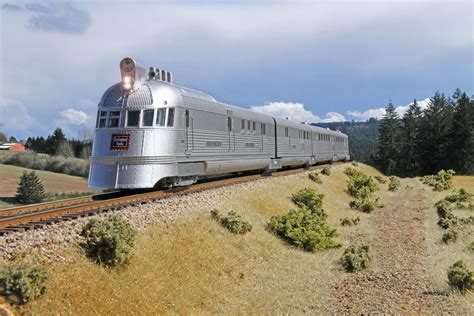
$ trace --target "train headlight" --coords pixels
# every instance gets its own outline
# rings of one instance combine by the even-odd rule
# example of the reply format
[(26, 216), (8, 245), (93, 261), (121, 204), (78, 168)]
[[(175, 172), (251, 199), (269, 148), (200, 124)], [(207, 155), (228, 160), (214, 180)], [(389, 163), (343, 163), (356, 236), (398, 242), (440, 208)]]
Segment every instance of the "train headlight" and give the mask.
[(129, 90), (133, 87), (134, 83), (134, 81), (132, 77), (128, 76), (124, 76), (122, 80), (123, 86), (123, 87), (125, 90)]

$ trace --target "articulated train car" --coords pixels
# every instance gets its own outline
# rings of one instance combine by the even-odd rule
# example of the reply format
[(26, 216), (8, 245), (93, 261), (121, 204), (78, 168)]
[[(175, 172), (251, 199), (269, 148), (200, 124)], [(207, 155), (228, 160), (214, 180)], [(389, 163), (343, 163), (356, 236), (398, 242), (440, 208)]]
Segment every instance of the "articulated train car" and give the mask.
[(99, 104), (95, 134), (90, 164), (89, 187), (107, 189), (127, 189), (180, 186), (189, 185), (206, 176), (253, 170), (269, 172), (288, 166), (307, 166), (326, 161), (348, 160), (348, 137), (342, 133), (257, 113), (241, 108), (219, 102), (207, 94), (173, 84), (171, 73), (152, 67), (147, 71), (130, 58), (124, 58), (120, 64), (122, 81), (109, 88), (104, 94)]

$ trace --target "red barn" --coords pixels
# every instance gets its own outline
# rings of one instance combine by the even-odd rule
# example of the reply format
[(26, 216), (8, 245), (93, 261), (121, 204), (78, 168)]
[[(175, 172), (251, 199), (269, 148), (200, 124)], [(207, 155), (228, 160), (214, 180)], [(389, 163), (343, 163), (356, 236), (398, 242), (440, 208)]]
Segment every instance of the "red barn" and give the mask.
[(0, 145), (0, 150), (18, 151), (25, 151), (26, 149), (23, 145), (16, 143), (7, 143)]

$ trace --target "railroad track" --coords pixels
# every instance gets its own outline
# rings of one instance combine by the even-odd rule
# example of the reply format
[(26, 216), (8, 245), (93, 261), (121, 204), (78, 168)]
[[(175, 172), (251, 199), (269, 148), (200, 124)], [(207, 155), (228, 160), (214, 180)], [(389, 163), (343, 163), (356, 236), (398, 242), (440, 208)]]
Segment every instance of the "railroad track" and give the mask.
[(304, 172), (310, 170), (314, 170), (321, 169), (325, 165), (318, 165), (308, 169), (300, 168), (275, 172), (270, 175), (264, 175), (260, 174), (243, 176), (195, 184), (189, 187), (178, 188), (160, 191), (154, 191), (121, 196), (116, 192), (106, 193), (98, 195), (86, 196), (51, 202), (42, 203), (16, 207), (0, 210), (0, 235), (4, 235), (8, 233), (40, 228), (46, 225), (50, 225), (58, 222), (71, 220), (100, 213), (118, 210), (127, 206), (133, 206), (148, 203), (178, 195), (183, 195), (231, 185), (253, 181), (263, 178), (285, 176)]

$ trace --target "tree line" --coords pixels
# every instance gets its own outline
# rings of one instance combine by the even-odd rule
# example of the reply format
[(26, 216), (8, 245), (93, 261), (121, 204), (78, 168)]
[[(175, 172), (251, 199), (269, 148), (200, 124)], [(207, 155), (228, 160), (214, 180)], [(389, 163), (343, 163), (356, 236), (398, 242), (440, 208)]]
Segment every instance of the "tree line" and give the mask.
[(386, 106), (386, 113), (380, 122), (377, 150), (375, 161), (376, 166), (387, 175), (413, 176), (433, 174), (442, 169), (452, 169), (461, 174), (474, 174), (474, 98), (469, 98), (467, 94), (459, 89), (456, 89), (452, 97), (447, 97), (444, 93), (438, 92), (431, 98), (426, 108), (422, 109), (415, 99), (401, 118), (391, 102)]
[(48, 135), (46, 139), (42, 136), (38, 137), (28, 137), (25, 146), (28, 149), (40, 153), (52, 155), (62, 156), (66, 158), (71, 157), (75, 157), (84, 159), (88, 159), (91, 153), (92, 145), (90, 141), (83, 141), (72, 139), (68, 140), (61, 128), (56, 128), (52, 135)]

